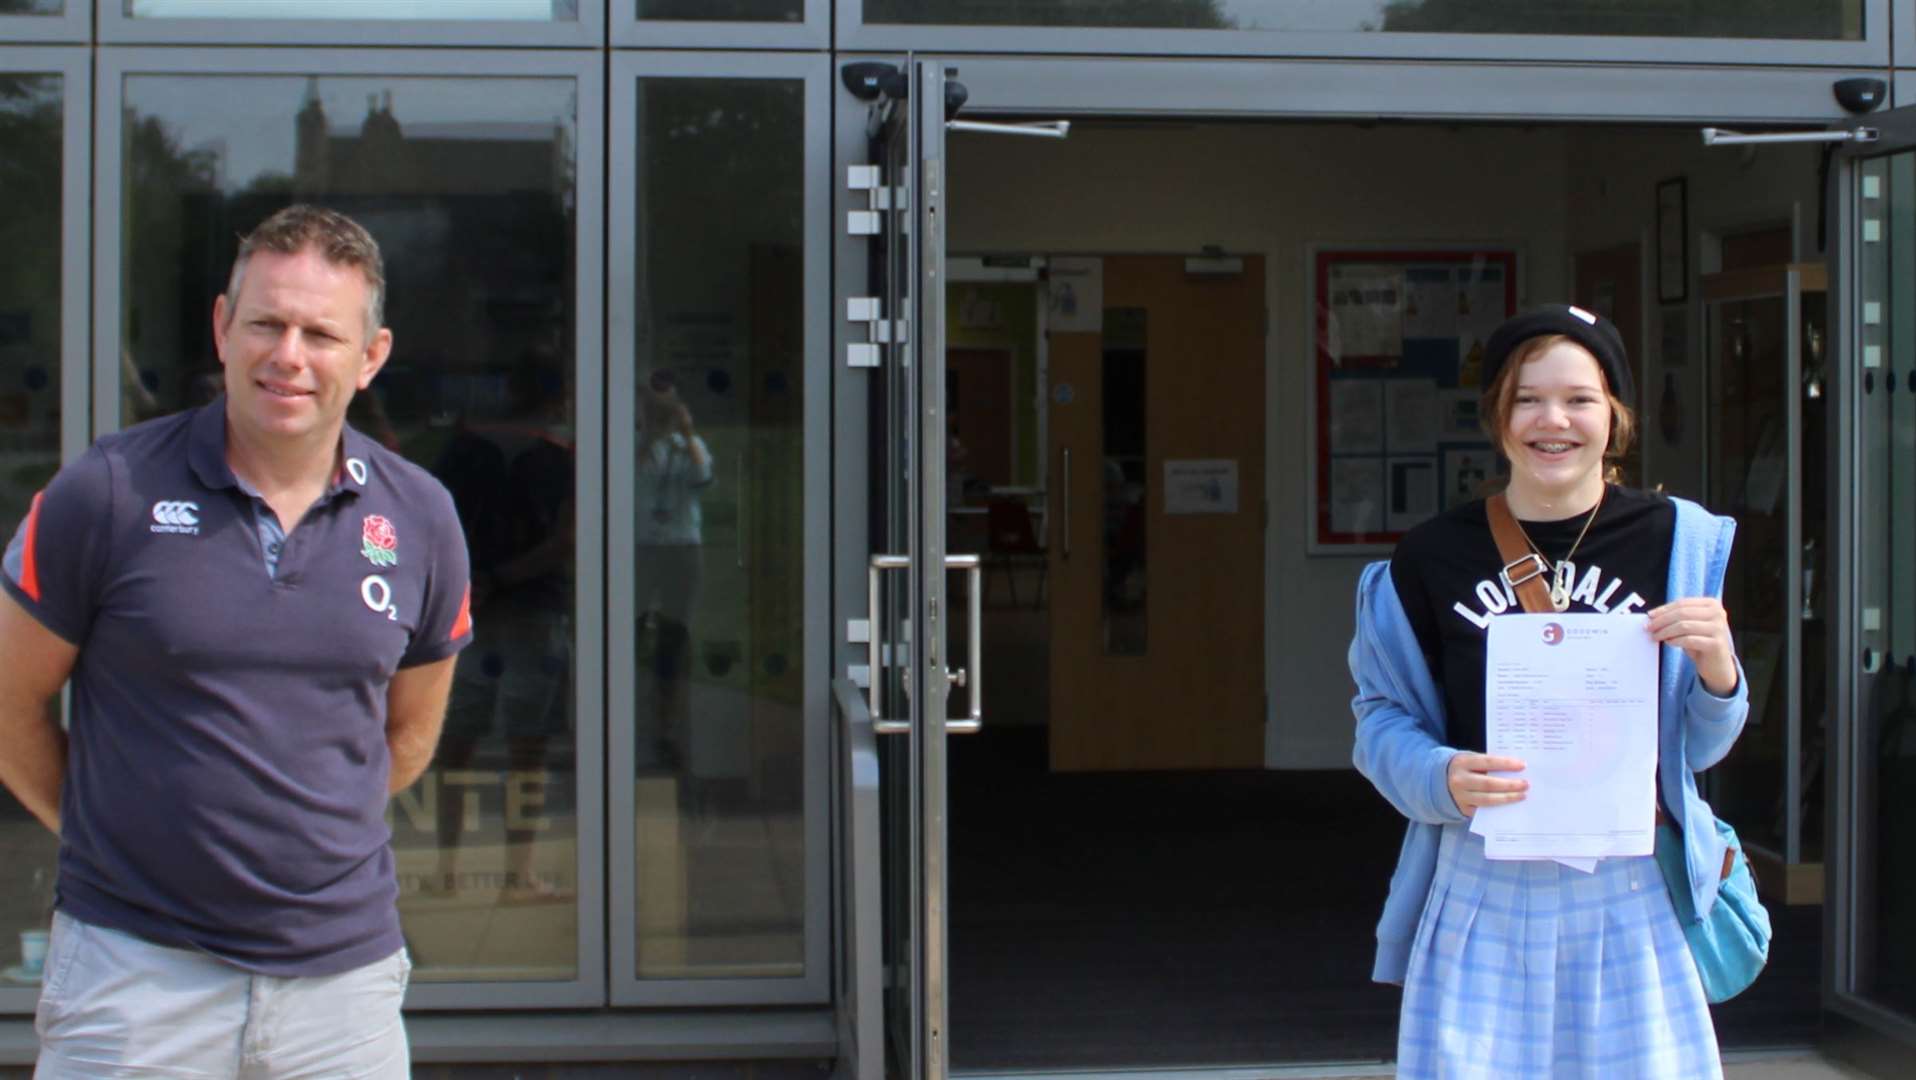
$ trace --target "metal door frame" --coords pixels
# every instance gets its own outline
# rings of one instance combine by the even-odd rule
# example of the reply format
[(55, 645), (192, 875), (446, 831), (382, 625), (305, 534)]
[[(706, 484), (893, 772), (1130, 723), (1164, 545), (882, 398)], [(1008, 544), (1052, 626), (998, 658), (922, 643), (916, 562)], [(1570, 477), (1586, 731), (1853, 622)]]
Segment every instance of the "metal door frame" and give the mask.
[(1864, 548), (1862, 470), (1865, 453), (1860, 387), (1863, 368), (1862, 263), (1867, 251), (1850, 239), (1859, 234), (1866, 214), (1859, 167), (1861, 162), (1916, 150), (1916, 106), (1870, 115), (1864, 122), (1881, 132), (1878, 142), (1847, 147), (1832, 160), (1827, 196), (1830, 282), (1829, 447), (1831, 498), (1827, 527), (1831, 542), (1830, 662), (1826, 679), (1831, 729), (1825, 776), (1828, 790), (1824, 970), (1824, 1002), (1838, 1020), (1830, 1037), (1839, 1050), (1866, 1059), (1887, 1053), (1907, 1055), (1916, 1044), (1916, 1020), (1863, 998), (1857, 988), (1858, 904), (1867, 890), (1857, 859), (1868, 826), (1859, 815), (1864, 766), (1862, 709), (1866, 706), (1867, 687), (1861, 686), (1862, 654), (1875, 640), (1861, 628), (1863, 585), (1882, 570)]
[[(635, 454), (637, 314), (631, 301), (641, 286), (640, 236), (647, 223), (640, 210), (639, 81), (656, 79), (775, 80), (802, 84), (804, 97), (804, 363), (801, 389), (804, 457), (804, 566), (818, 565), (828, 544), (829, 510), (827, 400), (830, 374), (819, 361), (826, 347), (827, 235), (825, 192), (827, 65), (822, 56), (620, 51), (611, 57), (608, 226), (607, 341), (611, 358), (605, 388), (608, 460), (629, 463)], [(831, 965), (828, 759), (830, 706), (825, 658), (827, 583), (821, 574), (807, 573), (803, 585), (803, 658), (804, 920), (803, 973), (791, 977), (637, 977), (636, 880), (645, 868), (635, 866), (635, 732), (617, 718), (634, 716), (636, 689), (630, 659), (636, 646), (635, 575), (629, 559), (616, 557), (607, 564), (607, 633), (608, 777), (609, 985), (611, 1005), (665, 1005), (824, 1004), (831, 996)], [(608, 552), (632, 551), (635, 494), (625, 472), (614, 466), (606, 502)]]
[[(603, 534), (583, 508), (575, 555), (579, 574), (574, 613), (574, 712), (577, 735), (576, 811), (578, 828), (576, 978), (566, 980), (415, 982), (407, 997), (410, 1009), (518, 1009), (600, 1005), (605, 1001), (603, 836), (606, 821), (602, 772), (591, 765), (604, 757), (603, 608), (594, 601), (594, 578), (605, 564)], [(108, 225), (92, 235), (92, 422), (94, 435), (120, 430), (122, 382), (120, 364), (125, 163), (123, 142), (127, 79), (144, 76), (195, 78), (238, 76), (287, 77), (283, 50), (146, 47), (98, 49), (93, 97), (93, 214)], [(594, 240), (603, 234), (602, 173), (602, 139), (582, 136), (577, 145), (577, 215), (574, 385), (578, 403), (575, 507), (595, 506), (604, 489), (603, 414), (589, 405), (603, 398), (602, 305), (606, 296), (601, 248)], [(592, 134), (603, 130), (604, 85), (601, 66), (591, 53), (542, 50), (474, 52), (449, 49), (415, 50), (314, 49), (301, 54), (304, 71), (327, 77), (456, 78), (523, 76), (574, 80), (578, 100), (577, 131)]]
[[(1041, 59), (1002, 54), (919, 57), (957, 75), (971, 92), (967, 115), (1067, 117), (1200, 117), (1322, 121), (1396, 119), (1622, 124), (1827, 125), (1844, 119), (1829, 90), (1832, 80), (1852, 75), (1881, 76), (1879, 69), (1659, 66), (1651, 79), (1637, 66), (1522, 62), (1489, 67), (1413, 60), (1288, 60), (1054, 56)], [(866, 196), (847, 187), (848, 168), (866, 162), (865, 105), (833, 79), (832, 189), (834, 244), (832, 349), (834, 454), (832, 672), (838, 677), (864, 674), (866, 645), (859, 633), (867, 609), (866, 566), (872, 547), (868, 515), (870, 417), (864, 376), (846, 366), (849, 347), (868, 342), (866, 325), (849, 319), (845, 303), (867, 292), (864, 241), (845, 232), (848, 213), (866, 208)], [(834, 56), (834, 68), (870, 59), (898, 63), (899, 55), (843, 52)], [(859, 953), (845, 944), (859, 928), (841, 927), (841, 962)], [(1829, 420), (1832, 433), (1847, 427), (1840, 411)], [(1832, 468), (1848, 468), (1849, 461), (1832, 450)], [(1267, 591), (1285, 583), (1272, 578)]]

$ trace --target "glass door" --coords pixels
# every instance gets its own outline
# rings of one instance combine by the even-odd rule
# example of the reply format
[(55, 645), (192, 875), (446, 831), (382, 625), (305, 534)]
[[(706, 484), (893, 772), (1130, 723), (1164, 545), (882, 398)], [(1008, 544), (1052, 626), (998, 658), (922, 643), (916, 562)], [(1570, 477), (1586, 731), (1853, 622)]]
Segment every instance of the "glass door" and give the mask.
[(1832, 961), (1827, 967), (1831, 1005), (1873, 1044), (1905, 1055), (1916, 1043), (1916, 850), (1908, 841), (1916, 825), (1916, 651), (1916, 411), (1916, 110), (1904, 109), (1868, 118), (1882, 137), (1843, 149), (1832, 177), (1832, 311), (1836, 328), (1830, 374), (1835, 492), (1832, 526), (1839, 577), (1831, 657), (1837, 735), (1831, 776), (1835, 816), (1829, 872)]
[[(955, 687), (977, 694), (975, 586), (970, 648), (957, 657), (947, 643), (962, 640), (946, 588), (945, 475), (947, 432), (943, 315), (945, 126), (948, 83), (940, 66), (913, 61), (896, 71), (873, 69), (876, 91), (869, 114), (870, 166), (864, 174), (870, 209), (853, 213), (871, 233), (869, 294), (860, 300), (871, 327), (872, 505), (870, 708), (879, 751), (881, 818), (885, 1071), (888, 1076), (939, 1080), (948, 1072), (946, 969), (946, 735), (976, 729), (976, 710), (967, 721), (947, 720)], [(952, 565), (975, 569), (974, 557), (949, 560)]]

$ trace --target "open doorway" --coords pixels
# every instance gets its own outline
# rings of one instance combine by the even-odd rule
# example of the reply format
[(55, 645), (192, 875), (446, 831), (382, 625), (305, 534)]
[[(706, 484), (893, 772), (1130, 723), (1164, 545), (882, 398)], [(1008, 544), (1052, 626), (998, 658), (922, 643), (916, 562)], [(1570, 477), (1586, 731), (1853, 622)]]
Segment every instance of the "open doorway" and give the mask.
[[(951, 550), (985, 555), (986, 733), (951, 744), (951, 1023), (953, 1065), (971, 1072), (1382, 1060), (1394, 1056), (1398, 991), (1369, 982), (1373, 934), (1404, 823), (1350, 766), (1350, 682), (1344, 662), (1355, 576), (1407, 522), (1481, 490), (1469, 448), (1468, 376), (1437, 377), (1432, 400), (1457, 436), (1415, 451), (1378, 452), (1387, 488), (1358, 543), (1341, 542), (1325, 489), (1330, 459), (1324, 361), (1325, 251), (1438, 267), (1455, 251), (1509, 253), (1508, 302), (1515, 308), (1563, 297), (1604, 309), (1629, 335), (1646, 435), (1630, 476), (1751, 520), (1774, 510), (1722, 495), (1755, 454), (1710, 425), (1725, 392), (1704, 286), (1721, 271), (1820, 258), (1818, 162), (1813, 149), (1707, 152), (1689, 129), (1554, 125), (1086, 121), (1066, 144), (955, 138), (950, 156), (952, 277), (947, 295), (955, 405)], [(1776, 897), (1777, 952), (1758, 986), (1716, 1012), (1720, 1038), (1730, 1048), (1809, 1043), (1817, 1027), (1821, 912), (1803, 897)], [(1768, 733), (1755, 733), (1722, 770), (1728, 789), (1747, 791), (1775, 769)], [(1743, 799), (1746, 835), (1785, 810)], [(1468, 334), (1462, 330), (1452, 370), (1468, 370)], [(1679, 179), (1681, 220), (1669, 219), (1670, 180)], [(1482, 257), (1463, 270), (1487, 297)]]

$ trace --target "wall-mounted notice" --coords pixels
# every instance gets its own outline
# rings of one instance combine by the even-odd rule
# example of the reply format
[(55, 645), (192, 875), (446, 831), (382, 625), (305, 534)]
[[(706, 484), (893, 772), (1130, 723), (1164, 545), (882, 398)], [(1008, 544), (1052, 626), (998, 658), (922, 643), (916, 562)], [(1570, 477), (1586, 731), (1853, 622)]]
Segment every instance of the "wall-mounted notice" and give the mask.
[(1311, 553), (1385, 552), (1412, 526), (1459, 501), (1459, 491), (1474, 490), (1497, 461), (1477, 423), (1484, 344), (1492, 330), (1516, 311), (1519, 264), (1514, 249), (1465, 248), (1394, 251), (1326, 248), (1311, 251), (1314, 373)]
[(1165, 514), (1229, 514), (1238, 512), (1239, 465), (1236, 459), (1203, 459), (1199, 460), (1168, 460), (1164, 462), (1165, 484)]
[(1050, 260), (1045, 292), (1046, 329), (1055, 332), (1099, 332), (1103, 329), (1102, 259), (1097, 257), (1055, 257)]

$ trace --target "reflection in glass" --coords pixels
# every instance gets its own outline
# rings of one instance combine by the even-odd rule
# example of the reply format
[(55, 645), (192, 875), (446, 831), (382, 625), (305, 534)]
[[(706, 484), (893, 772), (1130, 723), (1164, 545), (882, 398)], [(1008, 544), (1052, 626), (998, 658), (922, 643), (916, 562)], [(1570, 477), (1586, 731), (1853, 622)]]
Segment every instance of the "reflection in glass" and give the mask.
[(9, 15), (58, 15), (64, 13), (64, 0), (0, 0), (0, 16)]
[(1789, 397), (1785, 392), (1787, 331), (1784, 299), (1778, 295), (1710, 303), (1708, 506), (1737, 520), (1736, 550), (1725, 576), (1723, 598), (1750, 683), (1750, 721), (1729, 760), (1712, 774), (1712, 802), (1719, 814), (1736, 826), (1742, 839), (1774, 854), (1786, 851), (1784, 782), (1788, 730), (1787, 619), (1801, 616), (1786, 605), (1789, 566), (1787, 466)]
[(578, 16), (578, 0), (124, 0), (126, 14), (135, 18), (390, 20), (422, 20), (574, 22)]
[(638, 0), (638, 19), (645, 20), (723, 21), (728, 22), (798, 22), (803, 20), (804, 0)]
[(1408, 32), (1859, 40), (1863, 33), (1861, 5), (1848, 0), (1620, 0), (1595, 5), (1587, 0), (1321, 0), (1312, 4), (1285, 0), (1031, 0), (1018, 4), (987, 0), (864, 0), (864, 18), (868, 23), (985, 26), (1035, 26), (1317, 32)]
[(574, 608), (573, 410), (576, 89), (571, 79), (286, 77), (154, 75), (126, 81), (121, 420), (130, 423), (209, 399), (221, 389), (209, 318), (242, 232), (295, 199), (329, 205), (358, 219), (381, 242), (387, 266), (393, 357), (349, 417), (358, 428), (435, 472), (454, 496), (472, 554), (475, 639), (459, 662), (441, 751), (422, 781), (395, 799), (392, 813), (403, 922), (420, 980), (576, 978), (578, 844), (571, 615)]
[(1141, 308), (1106, 309), (1103, 320), (1102, 382), (1102, 544), (1103, 554), (1102, 599), (1104, 650), (1109, 655), (1144, 655), (1147, 643), (1147, 591), (1146, 530), (1148, 498), (1146, 419), (1147, 310)]
[[(922, 862), (923, 821), (918, 809), (920, 739), (878, 739), (881, 865), (881, 928), (884, 1007), (888, 1017), (913, 1017), (922, 935), (919, 875)], [(916, 534), (915, 517), (934, 493), (918, 480), (920, 386), (915, 352), (907, 335), (890, 335), (868, 388), (869, 521), (874, 551), (922, 555), (925, 538)], [(917, 189), (912, 185), (915, 133), (913, 109), (892, 109), (876, 136), (884, 183), (904, 196), (889, 199), (881, 230), (884, 251), (872, 250), (867, 282), (887, 312), (911, 313), (917, 289)], [(880, 573), (880, 594), (870, 610), (880, 644), (916, 641), (913, 574), (908, 571)], [(868, 678), (873, 719), (910, 719), (915, 693), (906, 692), (911, 678), (901, 646), (892, 658), (882, 655)], [(916, 1037), (910, 1024), (889, 1022), (884, 1026), (888, 1075), (911, 1075)]]
[(637, 352), (636, 463), (611, 474), (635, 485), (636, 712), (636, 740), (637, 973), (642, 978), (798, 974), (802, 963), (804, 905), (802, 673), (802, 252), (803, 97), (797, 80), (656, 78), (639, 85)]
[(1823, 346), (1829, 329), (1827, 292), (1804, 294), (1801, 307), (1801, 325), (1804, 336), (1801, 355), (1801, 486), (1799, 582), (1801, 638), (1798, 684), (1801, 701), (1801, 744), (1798, 767), (1801, 771), (1802, 800), (1798, 840), (1802, 863), (1821, 863), (1824, 858), (1825, 816), (1828, 803), (1824, 779), (1829, 727), (1829, 706), (1827, 690), (1828, 636), (1824, 591), (1828, 586), (1820, 572), (1829, 546), (1827, 535), (1829, 485), (1821, 479), (1828, 475), (1828, 409), (1820, 389)]
[(1916, 334), (1916, 305), (1911, 298), (1916, 269), (1916, 155), (1907, 152), (1863, 164), (1863, 221), (1882, 226), (1880, 243), (1857, 244), (1862, 307), (1879, 311), (1880, 317), (1860, 319), (1857, 330), (1866, 360), (1857, 401), (1861, 432), (1857, 491), (1863, 560), (1859, 568), (1862, 660), (1857, 692), (1861, 794), (1855, 856), (1859, 861), (1855, 958), (1859, 992), (1907, 1017), (1916, 1016), (1916, 846), (1910, 843), (1916, 829), (1916, 665), (1916, 566), (1909, 557), (1916, 534)]
[[(61, 427), (62, 269), (63, 86), (60, 76), (0, 75), (0, 253), (0, 350), (0, 445), (7, 455), (0, 469), (0, 534), (10, 538), (23, 518), (34, 494), (46, 485), (59, 465)], [(0, 854), (9, 870), (0, 877), (0, 968), (29, 958), (16, 955), (17, 935), (43, 933), (50, 919), (56, 838), (9, 795), (0, 795)]]

